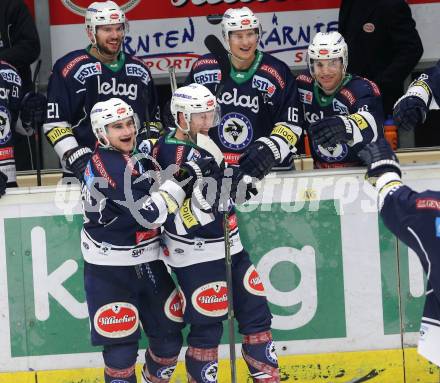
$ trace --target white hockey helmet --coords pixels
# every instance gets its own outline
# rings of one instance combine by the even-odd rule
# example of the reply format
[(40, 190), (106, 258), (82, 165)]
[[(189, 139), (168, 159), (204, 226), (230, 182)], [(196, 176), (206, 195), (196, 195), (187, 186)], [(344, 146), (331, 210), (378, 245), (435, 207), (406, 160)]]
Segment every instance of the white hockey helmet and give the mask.
[(308, 48), (307, 57), (307, 62), (310, 73), (314, 78), (313, 61), (318, 60), (341, 58), (343, 66), (343, 71), (342, 75), (344, 78), (348, 64), (348, 50), (347, 45), (342, 35), (339, 32), (333, 31), (331, 32), (318, 32), (313, 39)]
[(96, 33), (96, 27), (103, 25), (119, 24), (123, 24), (126, 32), (128, 28), (128, 24), (126, 19), (125, 14), (121, 9), (115, 2), (111, 1), (105, 1), (103, 2), (94, 2), (89, 5), (86, 11), (85, 20), (86, 28), (90, 30), (94, 36)]
[[(213, 117), (212, 126), (218, 125), (220, 118), (220, 110), (216, 98), (206, 86), (197, 83), (193, 83), (179, 88), (173, 93), (170, 108), (177, 127), (187, 134), (190, 130), (191, 115), (193, 114), (213, 111), (215, 112)], [(178, 116), (179, 111), (183, 114), (184, 118), (187, 123), (188, 127), (185, 129), (179, 125)]]
[(229, 42), (229, 33), (235, 31), (248, 30), (257, 29), (257, 34), (258, 32), (260, 38), (262, 34), (262, 29), (261, 24), (259, 20), (255, 14), (247, 7), (240, 8), (230, 8), (226, 10), (224, 14), (221, 22), (222, 32), (223, 37), (228, 48), (230, 51)]
[(124, 101), (118, 98), (112, 98), (108, 100), (99, 102), (94, 105), (90, 113), (90, 119), (93, 132), (101, 146), (105, 148), (112, 147), (107, 137), (108, 133), (107, 128), (108, 124), (116, 122), (131, 117), (133, 118), (137, 135), (139, 125), (138, 120), (131, 106)]

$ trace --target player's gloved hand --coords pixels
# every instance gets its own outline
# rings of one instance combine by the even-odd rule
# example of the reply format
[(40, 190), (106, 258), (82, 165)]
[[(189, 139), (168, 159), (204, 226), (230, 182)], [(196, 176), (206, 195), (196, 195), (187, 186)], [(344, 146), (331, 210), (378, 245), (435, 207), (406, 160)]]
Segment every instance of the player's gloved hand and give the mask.
[(263, 179), (280, 160), (281, 156), (278, 144), (273, 140), (267, 137), (261, 137), (251, 144), (247, 150), (239, 157), (239, 168), (242, 173), (258, 179)]
[(40, 93), (32, 92), (28, 92), (23, 98), (21, 102), (20, 109), (20, 115), (23, 125), (25, 129), (29, 129), (34, 128), (33, 121), (37, 126), (41, 126), (45, 120), (47, 108), (47, 101), (46, 96)]
[(7, 185), (7, 181), (8, 177), (4, 173), (0, 171), (0, 197), (5, 194), (5, 192)]
[(316, 146), (321, 144), (324, 148), (333, 147), (337, 144), (344, 142), (350, 142), (353, 138), (353, 130), (350, 122), (346, 116), (333, 116), (324, 118), (315, 122), (310, 125), (309, 130), (310, 135)]
[(79, 146), (72, 149), (65, 153), (63, 158), (66, 163), (66, 168), (73, 173), (78, 180), (82, 181), (83, 179), (85, 169), (92, 155), (92, 151), (87, 147)]
[(253, 181), (254, 181), (250, 176), (246, 176), (242, 173), (240, 169), (236, 167), (232, 167), (231, 169), (233, 173), (232, 176), (232, 180), (230, 197), (236, 204), (240, 204), (244, 203), (249, 200), (258, 193), (258, 191)]
[(418, 125), (424, 122), (426, 119), (428, 108), (425, 103), (421, 98), (414, 96), (410, 96), (408, 97), (403, 97), (397, 101), (394, 107), (393, 116), (394, 121), (397, 127), (407, 131), (414, 129)]
[(400, 178), (401, 172), (399, 162), (395, 154), (386, 139), (382, 138), (377, 141), (370, 143), (363, 148), (358, 154), (359, 157), (368, 168), (366, 178), (374, 187), (378, 178), (382, 175), (390, 172), (397, 173)]

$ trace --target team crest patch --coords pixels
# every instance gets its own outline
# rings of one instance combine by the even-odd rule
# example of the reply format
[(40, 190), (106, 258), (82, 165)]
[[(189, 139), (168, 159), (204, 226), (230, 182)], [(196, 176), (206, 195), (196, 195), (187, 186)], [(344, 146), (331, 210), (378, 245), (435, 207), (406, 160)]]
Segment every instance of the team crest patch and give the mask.
[(131, 335), (138, 329), (139, 319), (137, 308), (132, 304), (124, 302), (114, 302), (101, 307), (97, 311), (94, 316), (94, 329), (101, 335), (108, 338), (122, 338)]
[(203, 366), (201, 374), (202, 379), (204, 383), (211, 383), (217, 382), (218, 362), (216, 361), (212, 361)]
[(334, 146), (325, 148), (319, 144), (316, 153), (320, 159), (324, 162), (340, 162), (346, 158), (348, 154), (348, 148), (347, 144), (343, 143), (339, 143)]
[(206, 284), (200, 287), (193, 292), (191, 300), (194, 308), (200, 313), (207, 316), (212, 317), (219, 317), (227, 314), (227, 287), (225, 281), (219, 281)]
[(250, 293), (254, 295), (264, 296), (266, 295), (265, 293), (264, 286), (256, 269), (253, 265), (251, 265), (246, 272), (244, 276), (244, 280), (243, 281), (245, 289)]
[(273, 341), (270, 341), (267, 345), (265, 350), (265, 354), (267, 359), (274, 364), (277, 364), (278, 362), (277, 356), (276, 354), (275, 345)]
[(167, 300), (165, 304), (165, 315), (171, 320), (177, 322), (183, 322), (183, 315), (185, 308), (185, 298), (183, 294), (180, 289), (175, 289), (170, 295)]
[(234, 113), (229, 113), (224, 116), (221, 121), (218, 128), (218, 132), (220, 140), (223, 146), (230, 149), (236, 150), (240, 150), (244, 148), (250, 144), (252, 140), (253, 136), (253, 131), (251, 123), (249, 119), (245, 116), (239, 113), (232, 112)]
[(9, 112), (4, 106), (0, 106), (0, 144), (2, 145), (9, 141), (11, 139), (12, 133), (11, 127), (10, 124), (10, 116)]

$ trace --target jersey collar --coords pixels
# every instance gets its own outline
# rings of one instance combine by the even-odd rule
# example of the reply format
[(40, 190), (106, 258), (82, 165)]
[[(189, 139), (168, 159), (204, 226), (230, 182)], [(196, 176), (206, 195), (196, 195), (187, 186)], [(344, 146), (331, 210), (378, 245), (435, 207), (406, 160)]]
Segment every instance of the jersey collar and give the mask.
[(316, 80), (314, 81), (313, 88), (314, 96), (318, 103), (321, 107), (325, 107), (329, 105), (332, 103), (334, 96), (338, 93), (340, 89), (346, 85), (352, 78), (352, 74), (346, 74), (342, 82), (341, 83), (331, 95), (329, 95), (325, 94), (319, 86)]
[(257, 50), (256, 52), (256, 56), (252, 64), (251, 64), (250, 68), (244, 71), (240, 71), (234, 68), (234, 67), (231, 62), (231, 70), (230, 75), (233, 81), (238, 84), (241, 84), (249, 80), (254, 75), (261, 63), (263, 56), (262, 52), (261, 52)]
[[(114, 72), (118, 72), (123, 66), (125, 62), (125, 53), (122, 51), (121, 51), (118, 56), (117, 60), (111, 63), (101, 63), (104, 65), (109, 69)], [(91, 43), (86, 49), (87, 52), (90, 56), (90, 51), (92, 46)], [(93, 57), (97, 59), (95, 56), (91, 56)]]

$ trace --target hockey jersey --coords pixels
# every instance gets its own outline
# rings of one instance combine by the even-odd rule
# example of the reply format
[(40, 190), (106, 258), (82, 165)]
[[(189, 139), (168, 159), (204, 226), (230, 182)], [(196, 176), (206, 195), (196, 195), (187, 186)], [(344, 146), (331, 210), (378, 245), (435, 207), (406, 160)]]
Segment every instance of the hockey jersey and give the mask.
[(384, 118), (381, 98), (379, 89), (375, 83), (358, 76), (347, 74), (339, 89), (332, 95), (325, 95), (307, 71), (297, 76), (299, 108), (302, 112), (301, 119), (306, 133), (310, 124), (327, 117), (338, 115), (348, 116), (353, 127), (354, 138), (352, 143), (340, 143), (332, 147), (325, 148), (320, 145), (316, 147), (313, 141), (313, 137), (309, 137), (310, 150), (314, 161), (315, 168), (355, 166), (362, 165), (357, 155), (364, 145), (374, 141), (383, 136), (383, 122)]
[(16, 171), (14, 155), (13, 128), (14, 129), (18, 117), (20, 105), (22, 81), (16, 69), (5, 61), (0, 61), (0, 171), (7, 175), (8, 179), (8, 185), (14, 185), (16, 181)]
[(85, 260), (90, 263), (108, 265), (134, 265), (159, 259), (159, 226), (165, 221), (167, 214), (167, 208), (163, 199), (155, 193), (148, 195), (151, 186), (149, 178), (141, 176), (145, 172), (138, 160), (134, 161), (132, 157), (110, 149), (105, 149), (98, 147), (93, 154), (85, 170), (84, 179), (81, 186), (84, 211), (84, 225), (81, 235), (81, 248)]
[[(238, 164), (238, 158), (248, 147), (252, 142), (261, 137), (268, 137), (276, 125), (282, 125), (294, 132), (296, 138), (301, 135), (302, 130), (298, 125), (298, 113), (295, 101), (296, 91), (294, 78), (286, 64), (270, 55), (262, 52), (257, 51), (256, 59), (250, 69), (246, 72), (238, 72), (232, 67), (230, 77), (224, 81), (224, 85), (217, 97), (218, 102), (221, 108), (221, 121), (216, 129), (210, 129), (210, 136), (222, 151), (226, 162), (233, 165)], [(215, 95), (221, 80), (221, 73), (219, 65), (213, 55), (209, 54), (202, 57), (195, 62), (187, 79), (186, 84), (195, 82), (207, 86)], [(290, 168), (293, 157), (290, 153), (284, 160), (283, 166)]]
[(88, 147), (93, 151), (96, 139), (91, 129), (90, 120), (90, 112), (95, 103), (115, 97), (121, 98), (130, 105), (138, 116), (142, 126), (148, 121), (158, 121), (159, 113), (157, 96), (150, 71), (142, 61), (132, 56), (126, 55), (122, 52), (117, 63), (113, 66), (104, 64), (88, 53), (88, 49), (82, 49), (70, 53), (59, 59), (55, 64), (49, 80), (47, 117), (44, 126), (44, 132), (60, 158), (69, 150), (79, 145)]
[[(163, 227), (162, 239), (163, 247), (162, 256), (164, 261), (172, 267), (182, 267), (218, 259), (224, 258), (225, 254), (224, 245), (223, 213), (218, 211), (211, 213), (206, 213), (200, 210), (192, 200), (186, 200), (178, 212), (169, 216)], [(153, 156), (162, 170), (168, 169), (170, 165), (175, 164), (179, 166), (184, 162), (198, 159), (211, 154), (189, 142), (176, 139), (173, 131), (166, 136), (160, 138), (153, 149)], [(231, 254), (236, 254), (243, 250), (239, 234), (236, 215), (232, 205), (229, 206), (228, 220), (230, 235)]]
[(440, 242), (440, 192), (430, 190), (420, 193), (414, 191), (397, 181), (397, 185), (381, 193), (382, 206), (381, 215), (385, 224), (398, 238), (415, 251), (420, 260), (428, 279), (426, 291), (426, 299), (421, 324), (418, 348), (419, 353), (432, 362), (440, 366), (440, 272), (439, 254)]
[[(411, 83), (403, 97), (407, 97), (414, 96), (422, 98), (425, 103), (430, 110), (436, 110), (440, 109), (440, 60), (435, 66), (430, 68), (423, 73), (416, 79)], [(397, 102), (401, 101), (399, 99)]]

